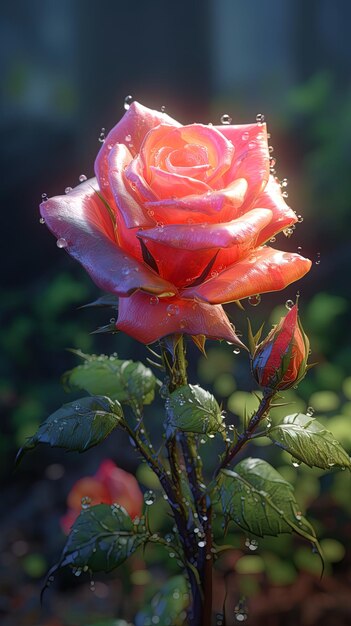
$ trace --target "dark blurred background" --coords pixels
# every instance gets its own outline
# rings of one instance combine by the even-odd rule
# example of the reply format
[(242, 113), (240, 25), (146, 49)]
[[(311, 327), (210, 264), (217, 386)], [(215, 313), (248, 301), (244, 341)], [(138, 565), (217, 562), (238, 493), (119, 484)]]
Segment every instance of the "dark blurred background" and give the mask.
[[(2, 4), (0, 30), (1, 119), (0, 123), (2, 216), (1, 237), (2, 262), (0, 348), (1, 437), (0, 460), (2, 495), (0, 584), (2, 588), (0, 611), (6, 626), (111, 624), (109, 617), (130, 619), (164, 577), (167, 566), (157, 554), (152, 564), (153, 578), (148, 578), (142, 555), (128, 569), (107, 579), (102, 576), (94, 594), (89, 589), (89, 582), (61, 576), (40, 610), (38, 596), (43, 575), (58, 556), (65, 540), (58, 523), (70, 488), (79, 477), (95, 473), (101, 459), (109, 456), (128, 471), (138, 472), (138, 460), (118, 437), (81, 456), (43, 447), (30, 454), (16, 472), (13, 468), (15, 452), (44, 418), (68, 398), (60, 384), (61, 373), (78, 363), (67, 347), (80, 348), (88, 352), (117, 352), (121, 357), (145, 360), (148, 351), (127, 337), (90, 334), (93, 329), (109, 322), (110, 313), (77, 309), (100, 295), (81, 269), (55, 243), (53, 236), (39, 222), (38, 207), (42, 194), (55, 195), (76, 184), (81, 173), (91, 177), (101, 128), (110, 129), (124, 113), (123, 102), (128, 93), (147, 106), (161, 108), (182, 122), (218, 122), (225, 112), (238, 124), (253, 121), (258, 112), (266, 115), (279, 179), (289, 178), (289, 203), (304, 219), (289, 240), (280, 234), (276, 246), (303, 253), (314, 261), (312, 270), (296, 289), (294, 285), (281, 294), (265, 294), (259, 307), (240, 313), (228, 306), (236, 325), (244, 331), (247, 311), (257, 327), (262, 320), (275, 320), (284, 309), (284, 302), (300, 289), (302, 319), (312, 342), (312, 360), (320, 363), (298, 389), (287, 394), (299, 411), (310, 405), (351, 453), (350, 263), (349, 224), (351, 197), (351, 50), (350, 39), (351, 5), (347, 0), (269, 0), (188, 0), (168, 1), (19, 0)], [(250, 625), (266, 620), (273, 625), (347, 624), (351, 622), (350, 477), (344, 472), (326, 475), (314, 470), (292, 467), (288, 456), (264, 446), (251, 451), (272, 461), (296, 487), (299, 500), (321, 535), (327, 558), (326, 576), (320, 581), (318, 566), (308, 547), (290, 539), (263, 541), (249, 562), (242, 534), (232, 532), (233, 557), (217, 568), (219, 607), (224, 578), (229, 582), (229, 601), (234, 605), (241, 594), (247, 596)], [(244, 355), (234, 356), (229, 347), (209, 342), (208, 362), (191, 351), (191, 377), (214, 391), (237, 421), (252, 387)], [(149, 419), (160, 430), (160, 414)], [(140, 474), (145, 487), (153, 480)], [(203, 456), (211, 457), (206, 443)], [(127, 587), (131, 575), (135, 588)]]

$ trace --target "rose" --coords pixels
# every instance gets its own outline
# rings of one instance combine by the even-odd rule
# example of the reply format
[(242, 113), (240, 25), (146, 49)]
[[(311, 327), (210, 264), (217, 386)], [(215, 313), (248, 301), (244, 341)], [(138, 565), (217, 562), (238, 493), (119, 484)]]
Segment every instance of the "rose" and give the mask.
[(89, 505), (95, 505), (103, 503), (110, 504), (118, 504), (124, 507), (132, 519), (141, 515), (142, 509), (143, 497), (137, 481), (133, 475), (117, 467), (112, 460), (106, 459), (100, 465), (97, 471), (93, 476), (83, 477), (74, 484), (67, 498), (68, 511), (61, 519), (61, 525), (65, 533), (68, 534), (71, 527), (81, 511), (82, 506), (82, 502), (86, 501)]
[(221, 305), (260, 293), (282, 289), (305, 274), (310, 268), (310, 261), (298, 255), (277, 250), (265, 244), (272, 237), (295, 222), (297, 216), (285, 203), (278, 183), (269, 173), (269, 156), (265, 124), (209, 126), (198, 124), (182, 126), (167, 115), (133, 103), (122, 119), (109, 133), (95, 163), (96, 178), (83, 183), (64, 196), (58, 196), (41, 203), (41, 213), (51, 231), (57, 236), (59, 247), (63, 247), (82, 264), (99, 287), (120, 296), (117, 327), (144, 343), (150, 343), (167, 334), (182, 333), (212, 337), (240, 343)]
[(298, 308), (296, 303), (272, 330), (266, 338), (256, 348), (252, 358), (252, 372), (259, 385), (265, 388), (280, 390), (287, 389), (297, 384), (305, 375), (308, 368), (307, 363), (309, 351), (309, 341), (303, 329), (298, 316)]

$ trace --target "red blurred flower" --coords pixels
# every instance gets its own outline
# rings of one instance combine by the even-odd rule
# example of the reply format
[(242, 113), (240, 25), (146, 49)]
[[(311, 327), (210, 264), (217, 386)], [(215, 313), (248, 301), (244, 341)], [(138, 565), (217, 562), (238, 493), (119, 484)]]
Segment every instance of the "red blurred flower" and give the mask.
[(304, 377), (307, 367), (307, 362), (309, 351), (309, 342), (308, 338), (304, 332), (298, 316), (298, 309), (296, 303), (290, 310), (285, 317), (281, 319), (278, 325), (274, 327), (265, 340), (257, 346), (252, 358), (252, 371), (258, 383), (261, 387), (279, 390), (287, 389), (295, 385)]
[(101, 463), (95, 475), (82, 478), (75, 483), (67, 497), (68, 512), (61, 519), (61, 525), (65, 533), (68, 534), (71, 527), (81, 510), (82, 506), (82, 499), (87, 498), (90, 505), (95, 505), (103, 503), (110, 504), (116, 503), (124, 507), (132, 519), (141, 514), (142, 510), (143, 497), (137, 481), (133, 475), (117, 467), (115, 463), (111, 460), (107, 459)]
[(260, 124), (209, 126), (198, 124), (183, 126), (164, 113), (154, 111), (134, 102), (121, 120), (109, 133), (97, 157), (95, 165), (96, 178), (84, 182), (66, 195), (54, 197), (42, 203), (41, 214), (63, 248), (82, 264), (99, 287), (120, 296), (117, 327), (144, 343), (150, 343), (165, 335), (179, 333), (212, 337), (240, 343), (221, 305), (259, 293), (279, 290), (303, 276), (310, 268), (311, 262), (299, 255), (276, 250), (265, 243), (297, 220), (295, 213), (285, 204), (278, 182), (270, 175), (266, 125)]

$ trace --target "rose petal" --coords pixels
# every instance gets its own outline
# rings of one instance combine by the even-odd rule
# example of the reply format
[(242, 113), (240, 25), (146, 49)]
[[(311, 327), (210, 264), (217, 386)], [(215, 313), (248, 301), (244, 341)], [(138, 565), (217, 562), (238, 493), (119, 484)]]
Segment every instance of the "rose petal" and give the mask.
[(262, 230), (259, 236), (257, 244), (261, 245), (267, 241), (275, 235), (293, 224), (297, 221), (297, 217), (293, 210), (287, 205), (282, 195), (280, 184), (275, 180), (273, 176), (271, 176), (264, 191), (259, 194), (255, 201), (254, 205), (257, 207), (263, 207), (268, 208), (272, 211), (273, 215), (271, 222)]
[(232, 142), (228, 141), (225, 136), (214, 127), (198, 124), (192, 124), (176, 128), (172, 128), (162, 125), (155, 129), (147, 135), (141, 147), (140, 154), (144, 166), (146, 179), (148, 180), (148, 170), (149, 166), (157, 166), (158, 156), (160, 150), (164, 150), (165, 147), (170, 147), (174, 150), (180, 150), (186, 147), (197, 146), (197, 148), (205, 148), (208, 156), (208, 162), (211, 167), (205, 174), (203, 180), (209, 182), (213, 188), (215, 185), (215, 181), (219, 180), (228, 169), (231, 164), (234, 152), (234, 148)]
[(101, 190), (105, 192), (106, 197), (110, 199), (108, 195), (109, 191), (108, 164), (109, 153), (116, 143), (122, 143), (128, 146), (133, 156), (138, 153), (146, 134), (152, 129), (161, 124), (167, 124), (174, 127), (181, 126), (178, 122), (166, 114), (146, 107), (137, 102), (133, 102), (130, 106), (128, 110), (117, 124), (108, 134), (97, 156), (95, 163), (95, 171)]
[(149, 211), (154, 211), (155, 220), (165, 224), (183, 223), (193, 221), (199, 223), (203, 221), (212, 223), (227, 222), (235, 218), (243, 204), (248, 186), (245, 178), (240, 178), (232, 182), (227, 188), (220, 191), (209, 192), (199, 195), (190, 195), (177, 199), (167, 199), (158, 201), (146, 202), (145, 205)]
[(311, 261), (299, 255), (273, 249), (266, 246), (255, 250), (248, 256), (223, 271), (216, 277), (200, 285), (183, 291), (183, 297), (197, 298), (207, 302), (223, 304), (244, 298), (259, 293), (281, 290), (291, 283), (299, 279), (307, 273), (311, 266)]
[(141, 230), (137, 233), (145, 240), (150, 240), (164, 244), (170, 247), (196, 251), (211, 248), (226, 248), (241, 247), (249, 248), (256, 239), (260, 232), (270, 221), (272, 217), (272, 212), (268, 209), (254, 209), (245, 214), (244, 216), (228, 222), (216, 224), (179, 224)]
[(150, 166), (148, 170), (149, 174), (147, 181), (152, 190), (159, 198), (182, 197), (191, 194), (204, 194), (211, 191), (211, 187), (203, 181), (190, 177), (168, 172), (154, 166)]
[(113, 225), (107, 221), (108, 212), (96, 192), (96, 180), (92, 179), (80, 185), (67, 195), (54, 197), (42, 203), (40, 207), (41, 214), (50, 230), (59, 239), (63, 239), (64, 247), (71, 256), (81, 263), (96, 284), (103, 290), (120, 295), (127, 295), (138, 289), (161, 295), (168, 294), (175, 294), (176, 288), (120, 248), (113, 238)]
[(223, 339), (244, 347), (238, 338), (222, 307), (197, 302), (180, 298), (173, 298), (166, 301), (137, 292), (128, 298), (120, 298), (117, 328), (145, 344), (152, 343), (165, 335), (177, 333), (185, 333), (191, 335), (205, 335), (211, 338)]
[(153, 225), (153, 222), (147, 214), (145, 215), (141, 204), (136, 201), (127, 188), (124, 179), (124, 170), (129, 165), (133, 158), (128, 149), (124, 144), (116, 144), (110, 153), (109, 160), (109, 179), (111, 188), (115, 202), (119, 210), (122, 215), (127, 228), (130, 228)]
[(224, 136), (232, 142), (235, 148), (235, 152), (231, 166), (227, 171), (225, 175), (225, 184), (230, 184), (231, 181), (237, 178), (244, 177), (248, 183), (248, 191), (245, 201), (245, 207), (252, 208), (252, 203), (260, 192), (265, 188), (269, 178), (269, 156), (266, 124), (250, 124), (237, 126), (227, 125), (217, 127)]

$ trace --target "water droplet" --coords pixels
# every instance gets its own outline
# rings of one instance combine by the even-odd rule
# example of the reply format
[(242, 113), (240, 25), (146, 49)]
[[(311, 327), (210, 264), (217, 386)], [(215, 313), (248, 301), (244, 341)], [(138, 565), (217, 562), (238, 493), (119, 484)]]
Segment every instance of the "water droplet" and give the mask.
[(164, 105), (163, 104), (160, 108), (161, 112), (164, 113), (166, 109), (166, 106)]
[(179, 313), (179, 306), (174, 304), (170, 304), (169, 306), (168, 304), (166, 311), (167, 311), (167, 315), (171, 317), (171, 316), (178, 315)]
[(240, 354), (240, 350), (239, 348), (235, 348), (233, 351), (233, 354), (237, 355)]
[(48, 199), (48, 197), (46, 193), (43, 193), (41, 196), (43, 202), (46, 202)]
[(81, 508), (84, 510), (88, 509), (90, 507), (92, 500), (89, 496), (83, 496), (81, 499)]
[(232, 118), (227, 114), (223, 114), (220, 119), (221, 123), (221, 124), (226, 125), (230, 125), (232, 121)]
[(131, 95), (127, 95), (124, 100), (124, 109), (127, 111), (130, 107), (131, 104), (133, 100), (133, 96)]
[(302, 223), (304, 220), (304, 218), (300, 215), (297, 216), (297, 221), (298, 223)]
[(302, 247), (300, 245), (297, 249), (298, 252), (300, 253), (302, 251)]
[(292, 458), (292, 465), (296, 468), (300, 466), (301, 464), (301, 460), (297, 459), (293, 457)]
[(276, 242), (276, 237), (272, 237), (270, 240), (270, 243), (272, 243)]
[(149, 490), (144, 493), (144, 501), (147, 506), (151, 506), (155, 502), (156, 498), (155, 493), (151, 490)]
[(82, 570), (81, 568), (75, 568), (73, 569), (72, 570), (73, 574), (77, 577), (81, 576)]
[(291, 310), (294, 305), (294, 302), (290, 299), (285, 302), (285, 307), (289, 310)]
[(256, 120), (257, 124), (262, 125), (265, 120), (265, 118), (263, 114), (259, 113), (256, 116)]
[[(249, 550), (254, 551), (256, 551), (258, 548), (258, 541), (255, 539), (246, 538), (245, 542), (245, 546), (249, 548)], [(244, 497), (243, 499), (245, 499)]]
[(238, 604), (235, 606), (234, 613), (236, 621), (241, 622), (242, 622), (246, 621), (248, 616), (247, 611), (245, 600), (240, 600)]
[(307, 409), (306, 415), (309, 416), (313, 416), (314, 412), (315, 412), (313, 407), (311, 406), (310, 405)]
[[(273, 146), (269, 146), (268, 150), (270, 154), (271, 153), (274, 151), (274, 147)], [(267, 135), (268, 137), (270, 136), (268, 135)]]
[(295, 514), (296, 519), (299, 521), (302, 519), (302, 513), (301, 511), (297, 511)]
[(56, 243), (57, 247), (61, 249), (66, 248), (68, 244), (65, 238), (59, 238)]
[(157, 305), (159, 302), (159, 298), (156, 296), (151, 296), (149, 300), (149, 304), (152, 305)]
[(276, 164), (276, 159), (274, 157), (270, 157), (269, 161), (270, 163), (270, 167), (273, 168), (274, 168), (274, 167)]
[(96, 581), (92, 580), (90, 582), (90, 589), (93, 593), (95, 590), (95, 582)]
[(198, 542), (198, 545), (200, 548), (204, 548), (206, 545), (206, 541), (202, 540)]
[(254, 149), (256, 146), (256, 142), (254, 141), (250, 141), (248, 145), (249, 150), (250, 149)]
[(45, 220), (42, 216), (39, 220), (40, 225), (41, 224), (45, 224)]
[(320, 253), (318, 252), (316, 256), (317, 257), (315, 261), (315, 264), (318, 265), (320, 264)]
[(105, 128), (103, 128), (105, 127), (101, 128), (100, 134), (98, 140), (100, 143), (104, 143), (105, 141)]
[(288, 238), (290, 238), (294, 231), (291, 227), (283, 230), (284, 235)]
[(288, 180), (289, 179), (285, 178), (280, 181), (280, 185), (282, 188), (286, 188), (288, 185)]
[(65, 188), (65, 194), (67, 194), (71, 192), (72, 191), (72, 187), (68, 186)]
[(81, 174), (79, 177), (79, 182), (83, 182), (87, 180), (87, 176), (85, 174)]
[(249, 134), (246, 130), (242, 135), (242, 139), (243, 141), (247, 141), (249, 137)]
[(125, 140), (127, 143), (131, 142), (132, 138), (130, 134), (128, 134), (125, 136)]
[(257, 306), (260, 304), (261, 300), (261, 295), (259, 294), (255, 294), (257, 295), (253, 295), (248, 298), (248, 301), (251, 306)]
[(289, 195), (287, 191), (283, 191), (282, 194), (283, 198), (288, 198), (288, 194)]

